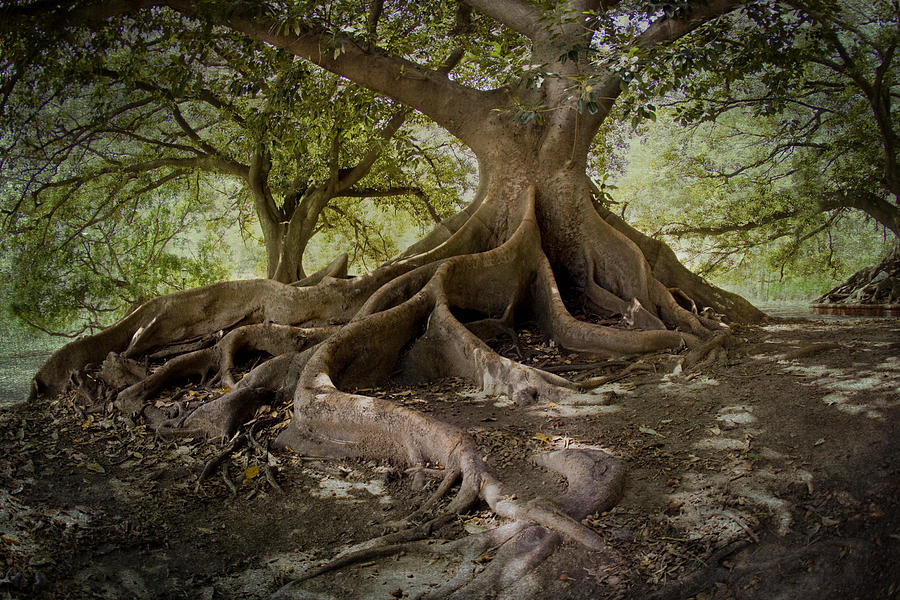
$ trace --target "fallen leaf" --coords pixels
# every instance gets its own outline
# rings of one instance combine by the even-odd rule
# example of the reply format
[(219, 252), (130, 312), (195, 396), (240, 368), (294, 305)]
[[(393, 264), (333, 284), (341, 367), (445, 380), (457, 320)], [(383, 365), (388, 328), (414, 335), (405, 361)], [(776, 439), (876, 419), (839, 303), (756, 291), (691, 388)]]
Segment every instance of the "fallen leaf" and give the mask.
[(91, 463), (86, 465), (86, 468), (94, 472), (101, 473), (101, 474), (106, 472), (103, 466), (97, 463)]
[(540, 433), (533, 436), (533, 439), (537, 440), (543, 443), (549, 444), (552, 443), (552, 438), (546, 434)]
[(482, 533), (488, 530), (486, 527), (481, 526), (474, 523), (465, 523), (464, 528), (468, 533), (473, 534), (477, 534)]
[(639, 431), (646, 434), (660, 437), (664, 437), (664, 436), (653, 429), (645, 426), (640, 426)]
[(260, 472), (260, 467), (257, 465), (252, 465), (246, 469), (245, 474), (245, 480), (250, 481), (259, 476)]

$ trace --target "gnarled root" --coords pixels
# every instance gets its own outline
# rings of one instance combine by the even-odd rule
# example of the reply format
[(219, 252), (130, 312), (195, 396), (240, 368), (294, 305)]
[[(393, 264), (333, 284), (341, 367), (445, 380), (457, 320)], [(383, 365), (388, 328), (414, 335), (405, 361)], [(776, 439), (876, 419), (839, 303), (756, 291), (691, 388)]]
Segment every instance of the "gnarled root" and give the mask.
[(327, 338), (336, 328), (306, 328), (292, 327), (270, 323), (241, 326), (231, 331), (212, 347), (194, 351), (174, 358), (151, 375), (120, 392), (117, 397), (117, 404), (122, 411), (129, 412), (139, 410), (142, 403), (168, 385), (180, 379), (199, 374), (204, 380), (211, 371), (217, 373), (210, 383), (218, 381), (222, 386), (231, 387), (235, 385), (232, 371), (237, 353), (241, 350), (254, 350), (277, 356), (291, 352), (299, 352)]
[[(362, 562), (402, 553), (450, 557), (457, 557), (457, 575), (442, 582), (432, 582), (433, 589), (424, 596), (430, 598), (462, 598), (487, 597), (497, 591), (524, 586), (538, 587), (546, 594), (554, 582), (559, 586), (560, 581), (535, 581), (527, 576), (561, 547), (571, 531), (566, 524), (589, 514), (606, 510), (615, 504), (621, 495), (624, 474), (619, 462), (602, 451), (591, 449), (572, 449), (555, 451), (536, 455), (535, 462), (566, 477), (569, 489), (552, 503), (555, 509), (520, 506), (507, 510), (517, 503), (508, 496), (490, 499), (487, 503), (501, 513), (521, 513), (509, 523), (492, 530), (441, 543), (434, 540), (414, 542), (429, 534), (434, 522), (372, 542), (361, 544), (361, 548), (343, 553), (327, 564), (311, 569), (278, 591), (272, 598), (286, 598), (297, 597), (299, 583)], [(608, 548), (592, 544), (578, 553), (582, 560), (567, 560), (567, 570), (574, 572), (578, 567), (597, 569), (598, 565), (614, 566), (618, 559)], [(480, 572), (467, 569), (465, 564), (484, 564), (484, 569)], [(595, 584), (588, 584), (592, 594), (598, 594)], [(487, 497), (495, 496), (495, 490), (481, 494)], [(548, 512), (556, 515), (550, 519), (541, 518)], [(497, 482), (488, 482), (485, 487), (497, 486)]]

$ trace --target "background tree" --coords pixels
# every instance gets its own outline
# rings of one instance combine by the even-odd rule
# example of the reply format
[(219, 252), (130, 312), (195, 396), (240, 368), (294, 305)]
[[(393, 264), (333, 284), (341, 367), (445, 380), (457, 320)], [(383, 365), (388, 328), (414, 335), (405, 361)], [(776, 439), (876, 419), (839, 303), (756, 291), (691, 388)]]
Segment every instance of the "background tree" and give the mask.
[[(408, 111), (270, 46), (261, 46), (227, 30), (192, 22), (172, 12), (154, 12), (144, 24), (129, 23), (91, 36), (56, 30), (53, 44), (44, 46), (40, 70), (26, 66), (38, 46), (13, 35), (5, 36), (4, 75), (7, 86), (2, 114), (6, 137), (0, 167), (7, 183), (3, 195), (7, 249), (17, 257), (9, 272), (15, 311), (31, 323), (57, 329), (79, 318), (91, 327), (107, 323), (125, 309), (163, 291), (176, 289), (182, 265), (187, 269), (190, 283), (209, 283), (224, 276), (222, 255), (209, 252), (221, 244), (224, 227), (235, 220), (245, 226), (252, 205), (266, 242), (267, 276), (288, 283), (304, 279), (303, 254), (310, 240), (323, 227), (323, 212), (332, 212), (326, 223), (352, 239), (370, 237), (371, 223), (359, 210), (359, 198), (380, 198), (432, 222), (446, 215), (464, 190), (468, 166), (448, 152), (437, 153), (409, 130), (397, 133), (408, 120)], [(199, 228), (211, 237), (200, 244), (199, 261), (181, 258), (167, 250)], [(362, 244), (368, 251), (356, 255), (387, 259), (384, 250)], [(149, 236), (129, 235), (127, 227), (153, 232), (162, 227), (165, 231)], [(46, 295), (48, 279), (56, 277), (66, 282)], [(217, 191), (231, 187), (231, 199)], [(339, 204), (336, 198), (355, 198)]]
[(898, 93), (896, 50), (900, 39), (900, 7), (886, 0), (870, 2), (819, 0), (811, 2), (758, 2), (696, 33), (698, 39), (664, 49), (671, 56), (666, 78), (663, 69), (641, 70), (634, 80), (631, 112), (645, 111), (651, 94), (663, 95), (681, 124), (716, 123), (722, 127), (700, 129), (710, 142), (698, 144), (681, 162), (687, 172), (721, 180), (721, 193), (711, 194), (712, 208), (669, 223), (664, 230), (671, 235), (707, 236), (728, 234), (721, 246), (741, 248), (755, 235), (758, 244), (790, 236), (794, 240), (783, 248), (784, 259), (796, 254), (804, 241), (832, 228), (849, 211), (859, 211), (880, 224), (894, 239), (900, 232), (897, 140), (899, 119), (895, 104)]
[[(726, 177), (719, 176), (725, 170), (758, 160), (758, 139), (771, 139), (763, 124), (772, 118), (736, 113), (721, 116), (716, 123), (702, 123), (685, 129), (671, 118), (668, 109), (662, 109), (654, 123), (643, 123), (617, 155), (624, 162), (608, 183), (613, 184), (611, 208), (643, 231), (670, 244), (694, 271), (747, 296), (764, 300), (811, 300), (861, 268), (877, 263), (893, 246), (894, 235), (864, 212), (847, 208), (823, 211), (810, 197), (803, 179), (797, 181), (786, 165), (773, 164)], [(753, 128), (760, 137), (748, 134), (751, 119), (757, 122)]]

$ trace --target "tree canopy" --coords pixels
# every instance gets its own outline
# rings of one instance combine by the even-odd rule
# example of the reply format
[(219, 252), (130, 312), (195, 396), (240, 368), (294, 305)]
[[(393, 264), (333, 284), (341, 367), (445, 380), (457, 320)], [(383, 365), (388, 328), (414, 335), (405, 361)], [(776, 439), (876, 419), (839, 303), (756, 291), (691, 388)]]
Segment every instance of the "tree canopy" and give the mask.
[[(60, 329), (77, 317), (93, 326), (109, 323), (109, 317), (160, 292), (194, 284), (210, 283), (225, 276), (221, 237), (226, 225), (237, 222), (247, 229), (249, 212), (254, 210), (266, 242), (269, 276), (289, 283), (305, 277), (302, 259), (309, 240), (325, 226), (359, 243), (358, 259), (390, 257), (365, 239), (373, 236), (371, 219), (359, 209), (361, 198), (387, 199), (419, 220), (438, 221), (454, 210), (467, 185), (468, 165), (448, 151), (436, 152), (451, 141), (427, 139), (422, 122), (405, 109), (280, 50), (253, 41), (224, 28), (194, 22), (169, 11), (156, 11), (140, 22), (127, 16), (100, 29), (48, 27), (38, 35), (39, 25), (26, 36), (4, 33), (4, 99), (1, 114), (5, 140), (0, 165), (6, 184), (3, 194), (5, 252), (15, 259), (7, 268), (16, 312), (30, 323)], [(176, 249), (193, 241), (193, 259)]]
[(757, 2), (696, 33), (699, 43), (672, 47), (669, 77), (657, 77), (659, 70), (642, 71), (635, 104), (641, 105), (641, 94), (662, 94), (681, 124), (715, 123), (721, 126), (707, 130), (711, 143), (686, 160), (686, 170), (733, 183), (732, 188), (754, 189), (752, 193), (727, 193), (715, 210), (671, 223), (666, 229), (671, 234), (714, 235), (761, 230), (760, 239), (790, 232), (798, 243), (829, 227), (847, 211), (860, 211), (896, 236), (900, 235), (897, 137), (900, 115), (895, 105), (898, 94), (897, 46), (900, 41), (900, 7), (886, 0), (867, 2), (825, 0), (810, 2)]

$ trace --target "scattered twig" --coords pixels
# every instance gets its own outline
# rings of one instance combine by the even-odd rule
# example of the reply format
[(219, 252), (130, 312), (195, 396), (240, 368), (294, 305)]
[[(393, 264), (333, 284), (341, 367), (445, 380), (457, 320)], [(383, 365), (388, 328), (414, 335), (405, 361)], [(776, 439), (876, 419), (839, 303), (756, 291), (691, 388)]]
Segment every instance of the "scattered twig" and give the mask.
[(236, 496), (238, 492), (237, 486), (231, 479), (228, 473), (227, 463), (223, 463), (221, 471), (222, 479), (231, 492), (232, 497)]
[(246, 441), (246, 436), (242, 433), (235, 437), (229, 447), (208, 461), (200, 475), (196, 486), (195, 491), (198, 491), (201, 483), (207, 478), (212, 475), (215, 471), (223, 462), (227, 458), (235, 451), (243, 445)]

